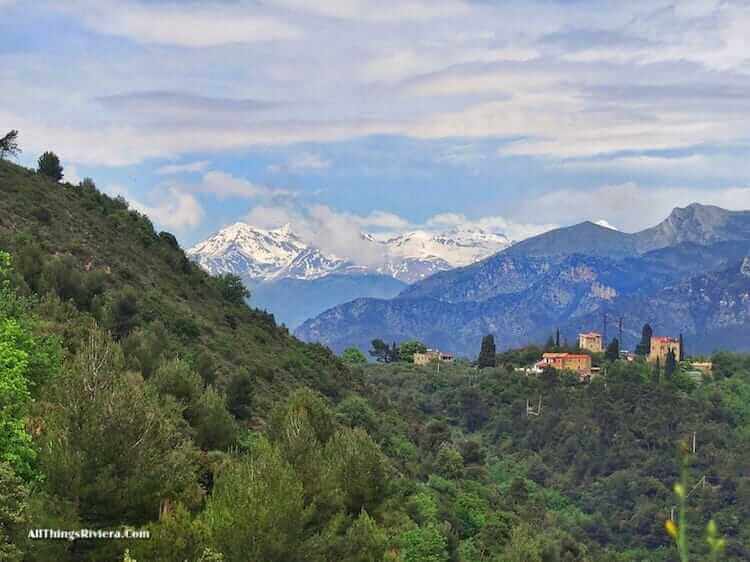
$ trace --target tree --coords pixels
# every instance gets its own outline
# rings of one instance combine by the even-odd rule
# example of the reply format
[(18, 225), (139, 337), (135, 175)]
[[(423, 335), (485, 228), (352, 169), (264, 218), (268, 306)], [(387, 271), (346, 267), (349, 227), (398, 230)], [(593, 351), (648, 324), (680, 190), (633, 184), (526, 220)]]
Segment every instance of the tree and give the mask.
[(635, 353), (642, 356), (647, 356), (650, 352), (651, 338), (653, 334), (653, 331), (650, 325), (647, 322), (642, 329), (642, 334), (641, 341), (636, 345)]
[(26, 485), (15, 473), (9, 464), (0, 462), (0, 506), (0, 560), (11, 562), (20, 562), (24, 559), (23, 552), (16, 546), (23, 530), (28, 524), (27, 504), (28, 500), (28, 491)]
[(89, 177), (85, 177), (80, 181), (79, 186), (82, 189), (93, 191), (96, 190), (96, 185), (93, 179)]
[(399, 362), (401, 359), (398, 346), (394, 340), (390, 349), (389, 356), (389, 362)]
[(424, 353), (427, 351), (427, 347), (422, 342), (415, 340), (409, 340), (411, 341), (402, 342), (398, 349), (399, 360), (414, 363), (414, 353)]
[(666, 379), (671, 379), (676, 370), (677, 366), (676, 354), (673, 349), (669, 349), (669, 350), (666, 356), (664, 370)]
[(12, 130), (0, 139), (0, 160), (4, 160), (8, 157), (16, 157), (21, 151), (18, 144), (18, 130)]
[(203, 518), (207, 525), (211, 536), (219, 551), (226, 555), (226, 562), (242, 562), (250, 560), (269, 562), (286, 562), (305, 558), (302, 548), (305, 531), (313, 512), (312, 508), (305, 505), (303, 486), (290, 463), (286, 461), (280, 451), (264, 438), (260, 438), (250, 454), (227, 467), (218, 474), (213, 491), (207, 503)]
[(341, 356), (342, 361), (350, 365), (362, 365), (367, 363), (367, 359), (365, 355), (361, 352), (359, 348), (353, 346), (344, 350)]
[(559, 327), (557, 330), (556, 328), (555, 341), (555, 345), (558, 349), (560, 346), (560, 332)]
[(369, 352), (371, 356), (375, 357), (378, 362), (386, 363), (390, 362), (390, 356), (391, 358), (390, 350), (387, 344), (381, 339), (374, 339), (371, 343), (372, 348)]
[(52, 152), (48, 151), (42, 154), (38, 161), (38, 173), (46, 176), (56, 181), (62, 180), (63, 176), (63, 168), (57, 155)]
[(239, 276), (229, 273), (225, 273), (214, 278), (217, 287), (225, 300), (233, 304), (240, 305), (244, 303), (246, 299), (250, 298), (250, 291), (247, 289)]
[(478, 359), (478, 364), (479, 368), (494, 367), (496, 366), (496, 348), (493, 334), (485, 335), (482, 340), (480, 353)]
[(614, 338), (607, 347), (605, 354), (605, 358), (609, 361), (616, 361), (619, 357), (619, 342), (618, 338)]
[(406, 532), (402, 536), (403, 547), (402, 552), (402, 558), (404, 562), (447, 562), (449, 558), (447, 550), (447, 541), (438, 528), (433, 522), (425, 526), (416, 528)]
[(683, 334), (681, 332), (679, 335), (679, 360), (680, 362), (685, 360), (685, 351), (683, 338)]

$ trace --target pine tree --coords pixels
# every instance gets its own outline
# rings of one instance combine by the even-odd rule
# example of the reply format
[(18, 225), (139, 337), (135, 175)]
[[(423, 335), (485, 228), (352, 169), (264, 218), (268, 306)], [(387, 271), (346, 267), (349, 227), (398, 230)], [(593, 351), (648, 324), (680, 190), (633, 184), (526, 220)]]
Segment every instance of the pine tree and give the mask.
[(555, 342), (555, 346), (558, 348), (560, 348), (560, 332), (559, 327), (557, 330), (556, 328)]
[(55, 181), (60, 181), (63, 177), (63, 168), (57, 155), (48, 151), (41, 155), (38, 161), (38, 173), (47, 176)]
[(493, 334), (490, 334), (483, 337), (480, 352), (478, 359), (478, 364), (479, 368), (492, 367), (496, 367), (496, 347)]

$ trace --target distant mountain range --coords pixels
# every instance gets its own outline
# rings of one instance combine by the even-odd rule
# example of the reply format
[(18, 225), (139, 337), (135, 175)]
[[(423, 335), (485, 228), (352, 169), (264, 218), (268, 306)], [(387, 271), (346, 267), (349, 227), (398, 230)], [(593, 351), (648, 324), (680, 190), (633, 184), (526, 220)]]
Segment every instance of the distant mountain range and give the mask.
[(695, 204), (673, 210), (668, 218), (656, 226), (636, 233), (624, 233), (588, 222), (542, 234), (513, 245), (478, 263), (439, 273), (405, 288), (395, 299), (362, 298), (335, 307), (302, 324), (295, 333), (303, 339), (322, 342), (338, 351), (351, 344), (364, 348), (377, 336), (387, 341), (417, 338), (429, 345), (464, 355), (476, 355), (482, 335), (493, 333), (500, 348), (544, 341), (557, 327), (572, 342), (580, 330), (603, 329), (605, 313), (610, 337), (617, 335), (619, 318), (623, 319), (623, 347), (633, 349), (643, 324), (648, 321), (658, 333), (675, 335), (684, 332), (690, 351), (710, 351), (715, 348), (750, 349), (750, 211), (728, 211), (717, 207)]
[(251, 303), (274, 313), (278, 320), (293, 328), (303, 321), (331, 307), (359, 297), (391, 298), (397, 295), (410, 283), (426, 278), (435, 273), (474, 263), (511, 245), (507, 237), (477, 229), (455, 229), (440, 233), (417, 231), (382, 239), (363, 233), (360, 243), (369, 247), (375, 263), (366, 266), (359, 263), (356, 256), (335, 256), (305, 242), (287, 225), (277, 229), (260, 229), (244, 223), (237, 223), (225, 228), (188, 250), (188, 255), (212, 274), (232, 273), (240, 276), (252, 292)]

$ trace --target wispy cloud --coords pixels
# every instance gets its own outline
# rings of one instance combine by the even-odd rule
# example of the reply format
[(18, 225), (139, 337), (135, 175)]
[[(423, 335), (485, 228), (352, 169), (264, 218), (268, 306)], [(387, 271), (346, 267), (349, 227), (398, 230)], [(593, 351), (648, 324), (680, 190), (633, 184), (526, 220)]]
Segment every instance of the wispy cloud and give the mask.
[(298, 38), (301, 34), (300, 29), (276, 17), (261, 13), (257, 10), (249, 11), (233, 4), (217, 2), (185, 5), (169, 3), (146, 3), (129, 0), (125, 2), (116, 2), (112, 0), (98, 0), (94, 2), (72, 0), (58, 7), (72, 12), (79, 16), (84, 24), (96, 32), (127, 38), (139, 42), (197, 48), (225, 45), (236, 43), (251, 43), (260, 41), (287, 40)]
[(157, 168), (156, 173), (160, 175), (174, 175), (190, 173), (197, 173), (205, 171), (209, 167), (210, 162), (206, 160), (201, 161), (191, 162), (180, 164), (169, 164)]

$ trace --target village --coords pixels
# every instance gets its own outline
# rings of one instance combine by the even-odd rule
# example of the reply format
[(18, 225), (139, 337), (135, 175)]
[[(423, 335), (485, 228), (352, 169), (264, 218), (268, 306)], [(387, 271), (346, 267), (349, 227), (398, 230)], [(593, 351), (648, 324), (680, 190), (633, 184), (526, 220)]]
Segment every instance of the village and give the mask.
[[(602, 373), (602, 366), (596, 366), (601, 355), (607, 352), (603, 335), (597, 331), (578, 333), (575, 351), (544, 351), (540, 359), (532, 364), (515, 368), (517, 372), (528, 374), (540, 374), (548, 370), (573, 373), (583, 382), (588, 382)], [(644, 333), (644, 339), (635, 351), (620, 350), (618, 341), (615, 337), (616, 358), (629, 362), (644, 360), (658, 369), (664, 368), (669, 369), (670, 361), (675, 367), (679, 364), (683, 371), (697, 383), (701, 383), (703, 376), (711, 376), (713, 366), (710, 361), (686, 360), (683, 340), (681, 334), (679, 337), (652, 335), (649, 326)], [(414, 354), (413, 361), (416, 366), (423, 366), (444, 363), (452, 363), (455, 359), (453, 354), (435, 349), (428, 349), (424, 352)]]

